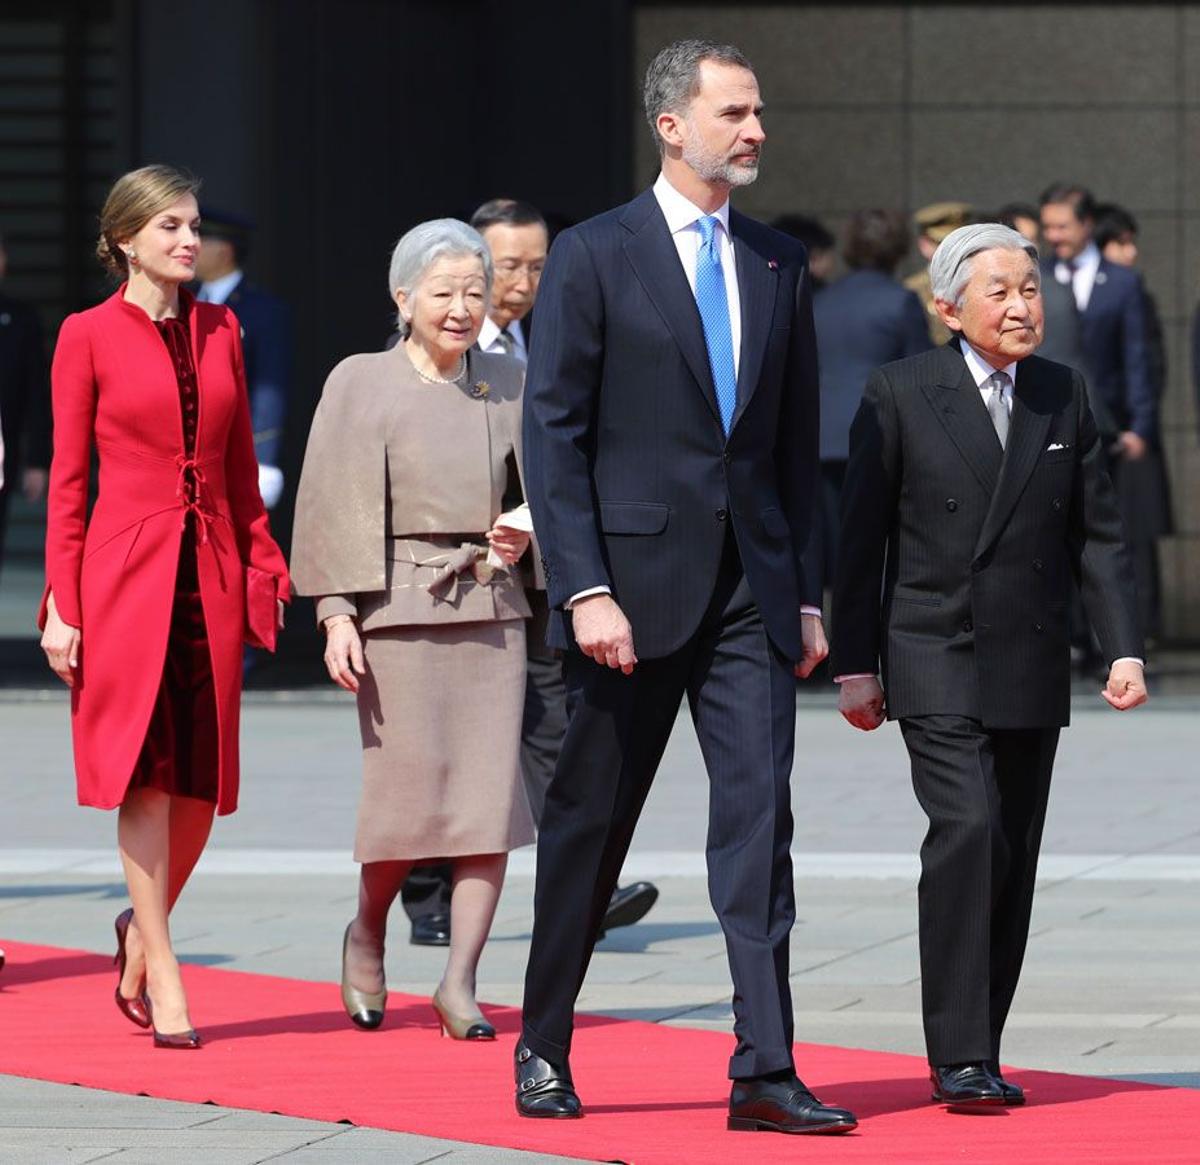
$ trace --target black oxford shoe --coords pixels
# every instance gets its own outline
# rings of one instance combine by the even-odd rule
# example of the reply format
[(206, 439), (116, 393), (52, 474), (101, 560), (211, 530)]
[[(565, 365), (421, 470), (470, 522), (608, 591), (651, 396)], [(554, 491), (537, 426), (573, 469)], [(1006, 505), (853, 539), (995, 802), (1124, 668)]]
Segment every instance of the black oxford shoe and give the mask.
[(765, 1080), (738, 1080), (732, 1085), (727, 1126), (730, 1131), (763, 1131), (793, 1134), (832, 1134), (848, 1132), (857, 1127), (857, 1118), (847, 1110), (826, 1105), (817, 1099), (794, 1074), (790, 1081), (776, 1082)]
[(414, 945), (439, 946), (448, 946), (450, 942), (450, 917), (446, 914), (435, 914), (416, 918), (412, 924), (410, 941)]
[(517, 1042), (514, 1058), (514, 1070), (516, 1085), (515, 1105), (519, 1115), (531, 1118), (571, 1119), (582, 1117), (582, 1108), (567, 1065), (558, 1066), (536, 1055), (527, 1047), (522, 1039)]
[(1001, 1105), (1006, 1103), (1002, 1085), (983, 1062), (973, 1062), (931, 1067), (930, 1077), (933, 1101), (957, 1107), (981, 1107)]
[(1003, 1078), (997, 1061), (990, 1061), (987, 1065), (988, 1070), (1000, 1085), (1003, 1093), (1004, 1099), (1003, 1103), (1007, 1106), (1018, 1106), (1026, 1104), (1026, 1098), (1022, 1087)]
[(605, 913), (598, 938), (602, 939), (608, 931), (619, 927), (631, 925), (641, 920), (654, 905), (659, 895), (658, 889), (650, 882), (637, 882), (624, 887), (618, 886), (613, 893)]

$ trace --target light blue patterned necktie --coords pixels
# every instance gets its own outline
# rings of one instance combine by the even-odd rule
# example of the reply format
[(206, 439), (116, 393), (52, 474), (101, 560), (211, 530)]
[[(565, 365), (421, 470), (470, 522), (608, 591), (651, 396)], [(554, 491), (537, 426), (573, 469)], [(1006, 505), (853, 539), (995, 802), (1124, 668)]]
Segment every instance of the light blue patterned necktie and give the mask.
[(724, 433), (729, 433), (736, 404), (736, 375), (731, 322), (724, 275), (720, 258), (717, 231), (719, 221), (716, 216), (705, 216), (696, 221), (702, 239), (697, 254), (695, 293), (708, 353)]

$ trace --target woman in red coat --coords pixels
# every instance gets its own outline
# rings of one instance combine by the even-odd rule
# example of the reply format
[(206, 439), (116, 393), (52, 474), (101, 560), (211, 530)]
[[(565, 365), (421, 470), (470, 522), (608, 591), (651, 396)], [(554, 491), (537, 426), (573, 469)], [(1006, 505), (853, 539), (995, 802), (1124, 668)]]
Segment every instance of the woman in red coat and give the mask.
[[(205, 846), (214, 815), (237, 807), (242, 644), (251, 623), (269, 640), (290, 586), (283, 556), (271, 537), (258, 489), (238, 321), (227, 307), (196, 302), (181, 286), (193, 278), (199, 225), (195, 180), (166, 166), (150, 166), (124, 175), (113, 187), (102, 213), (98, 256), (126, 282), (107, 301), (63, 321), (53, 363), (54, 452), (49, 491), (42, 645), (52, 668), (72, 689), (72, 721), (79, 802), (118, 810), (118, 841), (132, 907), (117, 918), (119, 1007), (133, 1022), (154, 1027), (156, 1046), (198, 1047), (169, 933), (167, 916)], [(99, 495), (89, 521), (87, 500), (92, 448), (100, 459)]]

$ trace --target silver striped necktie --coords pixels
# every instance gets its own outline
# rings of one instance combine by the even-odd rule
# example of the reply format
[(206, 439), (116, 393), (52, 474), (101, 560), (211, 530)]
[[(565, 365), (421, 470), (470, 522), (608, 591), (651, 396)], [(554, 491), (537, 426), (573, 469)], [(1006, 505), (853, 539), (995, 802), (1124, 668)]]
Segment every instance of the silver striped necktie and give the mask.
[(1009, 408), (1004, 399), (1004, 389), (1011, 383), (1008, 374), (1003, 372), (996, 372), (988, 378), (989, 391), (986, 406), (1001, 447), (1006, 447), (1010, 424)]

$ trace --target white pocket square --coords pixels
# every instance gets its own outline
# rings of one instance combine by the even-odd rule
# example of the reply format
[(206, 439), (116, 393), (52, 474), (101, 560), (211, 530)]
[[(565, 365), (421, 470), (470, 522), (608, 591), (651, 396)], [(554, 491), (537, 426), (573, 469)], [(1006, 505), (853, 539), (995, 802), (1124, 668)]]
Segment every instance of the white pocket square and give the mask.
[(1064, 450), (1069, 447), (1064, 444), (1055, 442), (1057, 443), (1051, 443), (1047, 448), (1047, 452)]

